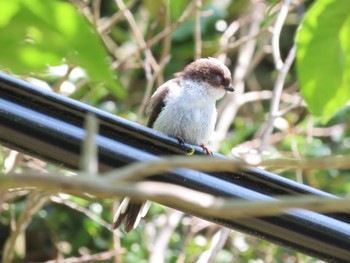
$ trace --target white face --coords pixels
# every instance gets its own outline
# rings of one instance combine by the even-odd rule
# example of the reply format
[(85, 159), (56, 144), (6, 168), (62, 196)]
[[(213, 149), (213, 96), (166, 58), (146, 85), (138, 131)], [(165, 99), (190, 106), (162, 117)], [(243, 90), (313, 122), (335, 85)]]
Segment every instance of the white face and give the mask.
[(218, 87), (214, 87), (207, 83), (204, 83), (202, 84), (207, 93), (212, 99), (216, 101), (217, 100), (221, 99), (226, 93), (227, 92), (223, 86)]
[(172, 95), (176, 94), (176, 96), (180, 96), (184, 95), (189, 97), (191, 101), (196, 101), (196, 103), (205, 103), (203, 104), (214, 103), (214, 105), (216, 101), (220, 99), (226, 94), (226, 90), (222, 87), (215, 87), (211, 86), (208, 82), (200, 82), (187, 79), (188, 80), (183, 80), (180, 85), (185, 88), (180, 90), (172, 92)]

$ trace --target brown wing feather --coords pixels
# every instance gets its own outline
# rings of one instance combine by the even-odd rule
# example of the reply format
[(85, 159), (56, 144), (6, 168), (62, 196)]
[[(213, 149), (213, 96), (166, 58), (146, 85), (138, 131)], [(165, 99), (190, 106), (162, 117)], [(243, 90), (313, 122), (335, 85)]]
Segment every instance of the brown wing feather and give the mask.
[(113, 229), (115, 229), (119, 227), (124, 220), (124, 230), (127, 232), (129, 232), (134, 229), (134, 226), (139, 214), (141, 209), (142, 209), (143, 203), (134, 202), (130, 201), (132, 202), (128, 203), (127, 207), (125, 212), (120, 214), (118, 218), (113, 222)]
[(147, 125), (147, 127), (151, 127), (152, 128), (154, 123), (165, 105), (165, 98), (167, 94), (169, 91), (169, 82), (166, 82), (158, 88), (154, 94), (153, 94), (148, 103), (146, 109), (146, 114), (149, 114), (149, 119)]

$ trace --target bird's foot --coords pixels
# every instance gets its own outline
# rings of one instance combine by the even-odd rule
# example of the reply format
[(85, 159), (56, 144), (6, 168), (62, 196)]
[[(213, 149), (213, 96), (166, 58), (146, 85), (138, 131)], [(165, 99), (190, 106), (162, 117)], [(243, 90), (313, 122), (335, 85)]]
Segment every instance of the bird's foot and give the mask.
[[(175, 137), (178, 141), (178, 142), (180, 145), (182, 149), (187, 150), (185, 146), (186, 142), (187, 141), (183, 138), (179, 136), (175, 136)], [(195, 150), (192, 146), (189, 147), (191, 148), (190, 151), (187, 152), (186, 155), (190, 156), (194, 154)]]
[(207, 155), (213, 155), (213, 153), (206, 145), (202, 144), (199, 146), (204, 150)]
[(186, 142), (187, 141), (183, 138), (177, 135), (174, 137), (179, 141), (177, 142), (181, 145), (180, 146), (184, 147)]

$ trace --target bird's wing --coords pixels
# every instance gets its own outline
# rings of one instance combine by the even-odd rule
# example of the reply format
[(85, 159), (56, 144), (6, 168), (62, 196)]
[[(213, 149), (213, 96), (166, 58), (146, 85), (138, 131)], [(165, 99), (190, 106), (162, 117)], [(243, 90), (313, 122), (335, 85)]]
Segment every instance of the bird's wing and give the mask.
[(143, 203), (131, 201), (129, 197), (125, 197), (123, 201), (120, 205), (115, 215), (113, 222), (113, 230), (119, 227), (124, 220), (124, 231), (129, 232), (137, 227), (142, 217), (144, 217), (150, 205), (151, 204), (147, 201)]
[(176, 83), (174, 83), (174, 80), (170, 80), (159, 87), (152, 96), (149, 101), (146, 107), (146, 114), (149, 115), (149, 119), (147, 125), (147, 126), (152, 128), (154, 123), (156, 120), (160, 112), (161, 112), (165, 105), (165, 98), (167, 94), (170, 90), (170, 85), (179, 85)]

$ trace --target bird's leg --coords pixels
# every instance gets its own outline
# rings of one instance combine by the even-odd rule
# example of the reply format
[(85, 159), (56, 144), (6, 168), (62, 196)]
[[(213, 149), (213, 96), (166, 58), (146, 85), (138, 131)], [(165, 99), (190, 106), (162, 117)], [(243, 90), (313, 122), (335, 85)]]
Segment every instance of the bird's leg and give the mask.
[(207, 155), (213, 155), (213, 153), (206, 145), (202, 144), (200, 144), (200, 147), (204, 150)]

